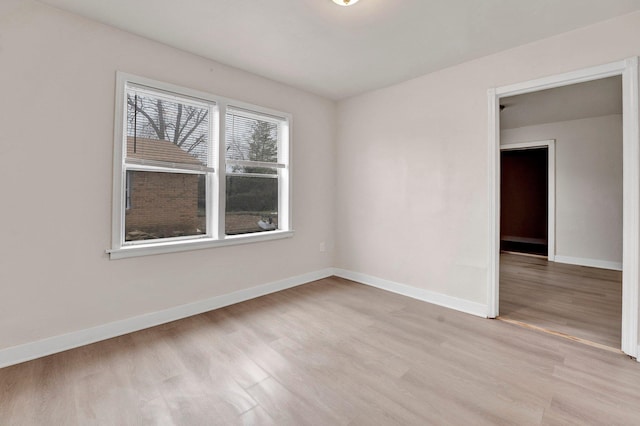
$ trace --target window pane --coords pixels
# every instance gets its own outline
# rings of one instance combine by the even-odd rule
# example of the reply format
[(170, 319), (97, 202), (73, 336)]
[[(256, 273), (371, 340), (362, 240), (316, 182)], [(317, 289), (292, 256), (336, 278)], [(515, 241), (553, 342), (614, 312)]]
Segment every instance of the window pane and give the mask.
[(236, 114), (232, 112), (228, 112), (226, 116), (226, 160), (233, 160), (269, 162), (276, 163), (278, 160), (278, 126), (274, 123), (253, 118), (249, 118)]
[(265, 231), (278, 229), (278, 178), (247, 177), (228, 175), (226, 179), (226, 214), (225, 231), (227, 235), (231, 235)]
[(205, 176), (196, 174), (164, 173), (156, 172), (127, 171), (128, 175), (126, 193), (129, 194), (128, 200), (129, 204), (125, 214), (125, 241), (145, 240), (206, 234), (206, 213), (204, 200), (206, 191)]
[(128, 159), (148, 160), (195, 165), (208, 166), (209, 122), (209, 105), (184, 98), (171, 97), (135, 88), (128, 88), (127, 93), (127, 148), (126, 155)]

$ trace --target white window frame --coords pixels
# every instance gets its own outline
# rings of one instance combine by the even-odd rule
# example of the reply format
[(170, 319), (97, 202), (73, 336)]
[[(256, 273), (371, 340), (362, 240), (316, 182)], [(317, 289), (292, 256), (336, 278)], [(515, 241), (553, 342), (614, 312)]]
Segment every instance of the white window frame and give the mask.
[[(291, 169), (290, 162), (292, 115), (286, 113), (218, 96), (212, 94), (138, 76), (122, 72), (116, 72), (116, 90), (114, 140), (112, 220), (112, 246), (107, 252), (111, 259), (134, 257), (264, 241), (292, 237), (294, 233), (291, 218)], [(126, 90), (128, 85), (145, 87), (149, 89), (203, 101), (211, 105), (210, 135), (209, 157), (213, 162), (210, 166), (213, 170), (206, 173), (207, 179), (207, 233), (203, 235), (131, 242), (125, 242), (125, 216), (127, 208), (127, 196), (125, 187), (127, 170), (169, 171), (165, 168), (159, 169), (152, 164), (125, 165), (125, 150), (127, 137), (126, 118), (127, 113), (126, 100)], [(225, 152), (226, 112), (228, 108), (262, 120), (267, 120), (278, 123), (278, 226), (277, 230), (225, 236), (226, 165)], [(203, 174), (199, 170), (192, 173)], [(188, 173), (184, 169), (179, 173)]]
[(125, 190), (124, 188), (125, 194), (125, 210), (129, 210), (131, 207), (131, 188), (133, 180), (132, 175), (129, 171), (125, 171)]

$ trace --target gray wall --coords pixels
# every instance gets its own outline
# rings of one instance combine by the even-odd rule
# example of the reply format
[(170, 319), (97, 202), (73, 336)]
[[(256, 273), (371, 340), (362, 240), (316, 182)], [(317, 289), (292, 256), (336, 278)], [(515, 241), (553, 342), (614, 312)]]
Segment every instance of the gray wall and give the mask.
[[(0, 349), (202, 300), (323, 269), (333, 265), (332, 251), (319, 252), (320, 242), (333, 247), (333, 143), (335, 124), (335, 102), (154, 42), (30, 0), (3, 2), (0, 9), (0, 125), (3, 130), (0, 145), (0, 193), (3, 201), (0, 215), (4, 226), (0, 248)], [(104, 250), (111, 246), (111, 203), (113, 163), (115, 82), (117, 70), (293, 113), (292, 153), (294, 237), (282, 240), (110, 261)]]
[[(634, 13), (488, 56), (342, 101), (338, 104), (337, 163), (336, 242), (338, 267), (437, 293), (479, 303), (487, 303), (488, 249), (489, 245), (488, 126), (487, 90), (616, 61), (640, 54), (640, 13)], [(613, 242), (596, 254), (582, 253), (578, 254), (619, 260), (619, 244)]]

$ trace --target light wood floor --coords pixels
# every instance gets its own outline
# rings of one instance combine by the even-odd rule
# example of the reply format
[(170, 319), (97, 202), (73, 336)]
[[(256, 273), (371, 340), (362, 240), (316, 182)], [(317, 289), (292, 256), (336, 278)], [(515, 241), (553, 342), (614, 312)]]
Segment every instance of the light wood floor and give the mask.
[(500, 272), (500, 317), (519, 321), (550, 330), (559, 332), (619, 349), (621, 344), (622, 272), (550, 262), (542, 258), (503, 253), (501, 257)]
[(219, 424), (332, 425), (519, 424), (637, 424), (640, 420), (640, 364), (627, 357), (497, 321), (478, 318), (337, 278), (330, 278), (212, 312), (0, 370), (0, 425), (204, 425)]

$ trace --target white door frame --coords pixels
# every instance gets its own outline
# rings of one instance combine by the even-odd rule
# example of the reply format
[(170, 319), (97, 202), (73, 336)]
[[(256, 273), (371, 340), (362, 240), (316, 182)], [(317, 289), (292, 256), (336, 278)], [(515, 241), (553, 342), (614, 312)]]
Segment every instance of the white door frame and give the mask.
[(521, 83), (496, 88), (488, 89), (488, 110), (489, 114), (488, 133), (489, 157), (488, 163), (489, 193), (489, 245), (487, 291), (488, 318), (496, 318), (499, 313), (499, 274), (500, 174), (500, 133), (499, 100), (504, 97), (527, 93), (620, 75), (622, 76), (623, 118), (623, 254), (621, 350), (631, 356), (638, 357), (638, 316), (640, 236), (640, 138), (638, 57), (632, 57), (625, 60)]
[(555, 139), (549, 140), (545, 140), (525, 142), (500, 145), (500, 151), (524, 150), (538, 148), (548, 148), (548, 229), (547, 233), (548, 261), (555, 261)]

